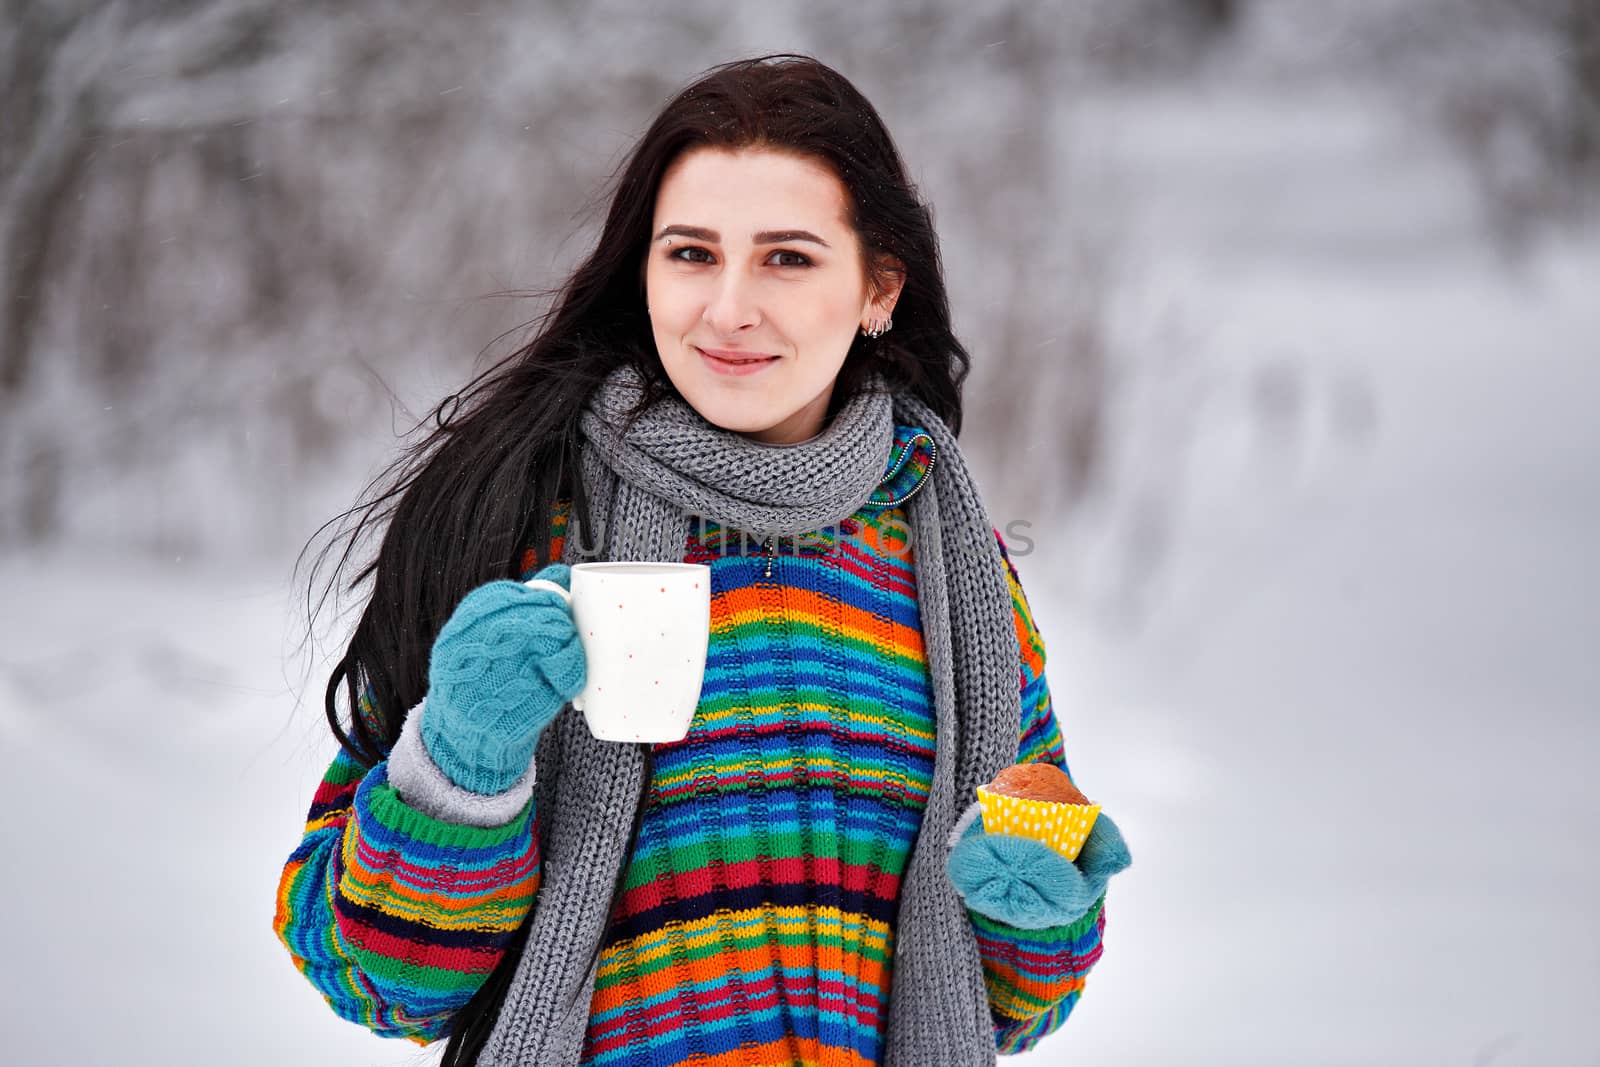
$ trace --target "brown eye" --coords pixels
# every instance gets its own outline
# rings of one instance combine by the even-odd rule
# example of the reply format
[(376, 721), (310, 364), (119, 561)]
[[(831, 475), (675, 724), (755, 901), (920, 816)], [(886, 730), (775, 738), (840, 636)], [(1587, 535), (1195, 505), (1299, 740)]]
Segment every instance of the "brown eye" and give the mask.
[[(705, 249), (698, 246), (683, 246), (668, 253), (669, 259), (676, 259), (683, 262), (693, 262), (698, 263), (709, 262), (709, 254)], [(704, 260), (683, 257), (683, 253), (705, 253), (708, 258)]]
[(781, 257), (791, 257), (795, 261), (780, 263), (776, 265), (782, 266), (807, 267), (811, 265), (810, 259), (804, 254), (789, 250), (778, 250), (772, 254)]

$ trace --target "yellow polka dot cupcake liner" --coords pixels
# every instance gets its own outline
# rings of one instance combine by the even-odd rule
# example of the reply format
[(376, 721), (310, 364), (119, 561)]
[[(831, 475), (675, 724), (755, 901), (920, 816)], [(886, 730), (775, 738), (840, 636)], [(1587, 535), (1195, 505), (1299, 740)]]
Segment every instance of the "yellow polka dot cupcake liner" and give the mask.
[(991, 792), (980, 786), (977, 790), (984, 830), (1034, 839), (1052, 847), (1070, 860), (1076, 859), (1102, 808), (1097, 804), (1074, 804), (1018, 798)]

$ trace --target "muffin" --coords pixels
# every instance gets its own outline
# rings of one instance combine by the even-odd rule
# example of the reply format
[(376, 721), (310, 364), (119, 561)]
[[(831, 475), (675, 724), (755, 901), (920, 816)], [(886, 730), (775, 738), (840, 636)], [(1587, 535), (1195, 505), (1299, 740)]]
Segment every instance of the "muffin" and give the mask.
[(1070, 860), (1076, 859), (1101, 809), (1078, 790), (1067, 774), (1053, 764), (1037, 762), (1012, 765), (1004, 769), (987, 785), (976, 787), (985, 831), (1031, 838), (1052, 847)]
[(1073, 784), (1068, 774), (1053, 764), (1042, 762), (1016, 764), (1002, 770), (985, 788), (991, 793), (1022, 799), (1082, 805), (1091, 803)]

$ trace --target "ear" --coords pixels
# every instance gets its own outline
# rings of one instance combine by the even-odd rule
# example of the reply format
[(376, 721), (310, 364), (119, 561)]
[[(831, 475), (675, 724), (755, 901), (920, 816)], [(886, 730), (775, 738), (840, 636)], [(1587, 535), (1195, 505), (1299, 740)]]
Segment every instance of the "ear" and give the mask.
[(874, 295), (873, 287), (870, 283), (867, 301), (863, 309), (863, 319), (890, 318), (902, 290), (906, 276), (903, 261), (891, 255), (883, 254), (877, 259), (878, 271), (881, 276), (882, 291)]

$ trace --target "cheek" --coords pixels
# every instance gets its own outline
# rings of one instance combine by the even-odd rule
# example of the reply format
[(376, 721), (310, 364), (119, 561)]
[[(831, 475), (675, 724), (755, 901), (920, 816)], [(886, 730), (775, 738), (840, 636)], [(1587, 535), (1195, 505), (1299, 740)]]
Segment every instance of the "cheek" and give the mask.
[(861, 308), (855, 293), (849, 287), (841, 286), (821, 291), (813, 290), (791, 307), (791, 321), (801, 325), (809, 335), (826, 337), (851, 332), (858, 324)]
[(659, 332), (680, 333), (693, 324), (699, 313), (692, 296), (682, 285), (673, 285), (671, 279), (647, 278), (646, 300), (653, 328)]

